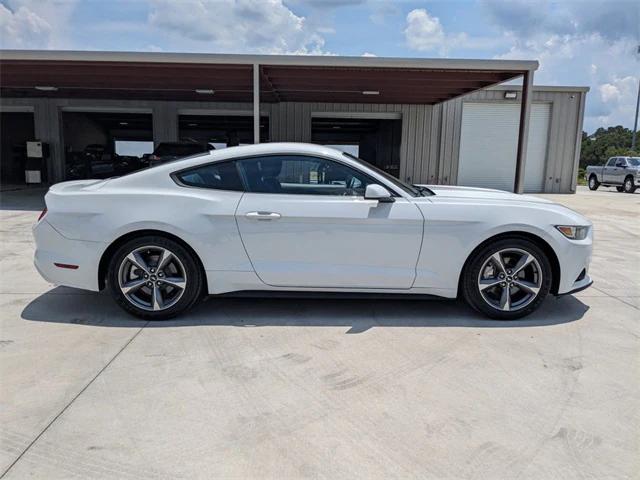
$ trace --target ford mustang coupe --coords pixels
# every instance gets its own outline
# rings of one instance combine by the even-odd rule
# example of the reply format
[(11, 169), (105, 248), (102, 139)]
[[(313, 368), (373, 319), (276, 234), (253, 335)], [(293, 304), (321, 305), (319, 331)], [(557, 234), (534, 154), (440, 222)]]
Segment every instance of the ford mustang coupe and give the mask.
[(540, 198), (478, 188), (409, 185), (352, 156), (327, 147), (295, 143), (271, 143), (218, 150), (170, 162), (116, 178), (65, 182), (51, 186), (45, 198), (46, 206), (34, 228), (36, 268), (46, 280), (56, 284), (97, 291), (107, 287), (117, 303), (128, 312), (146, 319), (167, 319), (186, 311), (206, 294), (269, 294), (287, 292), (345, 292), (361, 294), (413, 294), (465, 299), (470, 306), (489, 317), (506, 320), (521, 318), (537, 309), (548, 294), (561, 295), (584, 289), (593, 283), (587, 273), (592, 251), (592, 224), (583, 216), (565, 207)]

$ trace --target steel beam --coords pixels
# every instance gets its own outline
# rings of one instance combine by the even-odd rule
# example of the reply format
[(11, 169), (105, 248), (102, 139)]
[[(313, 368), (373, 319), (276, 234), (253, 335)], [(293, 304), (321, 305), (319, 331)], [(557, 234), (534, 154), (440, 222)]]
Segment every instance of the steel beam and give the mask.
[(260, 69), (259, 64), (255, 63), (253, 65), (253, 120), (254, 140), (254, 144), (260, 143)]
[(524, 73), (523, 78), (523, 82), (521, 104), (519, 128), (514, 185), (514, 193), (523, 193), (524, 189), (524, 180), (527, 151), (531, 106), (531, 96), (533, 84), (533, 70), (529, 70)]

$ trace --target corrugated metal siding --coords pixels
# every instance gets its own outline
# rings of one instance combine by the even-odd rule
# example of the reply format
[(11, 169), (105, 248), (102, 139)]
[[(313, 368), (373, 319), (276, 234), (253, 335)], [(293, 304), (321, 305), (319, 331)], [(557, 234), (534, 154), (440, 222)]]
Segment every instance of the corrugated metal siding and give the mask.
[[(575, 190), (575, 178), (580, 145), (578, 136), (581, 132), (583, 111), (586, 93), (571, 91), (537, 91), (533, 91), (532, 102), (551, 102), (551, 117), (547, 158), (545, 173), (544, 191), (550, 193), (567, 193)], [(457, 169), (459, 162), (459, 131), (463, 102), (495, 102), (520, 104), (519, 100), (504, 100), (504, 90), (482, 90), (442, 104), (443, 113), (441, 117), (440, 166), (439, 183), (450, 184), (457, 184)]]
[[(459, 155), (457, 184), (463, 185), (494, 188), (511, 191), (514, 183), (516, 164), (517, 139), (520, 110), (517, 104), (502, 104), (494, 102), (464, 102)], [(532, 103), (525, 173), (524, 192), (539, 192), (543, 190), (549, 135), (550, 103)]]
[(433, 124), (433, 115), (434, 107), (429, 105), (367, 104), (282, 102), (271, 106), (270, 127), (270, 141), (288, 141), (311, 142), (311, 119), (313, 113), (328, 112), (340, 113), (347, 112), (378, 113), (397, 112), (401, 114), (403, 123), (400, 150), (400, 177), (409, 178), (414, 182), (433, 183), (436, 179), (438, 149), (434, 147), (431, 140), (434, 133), (439, 137), (439, 131)]

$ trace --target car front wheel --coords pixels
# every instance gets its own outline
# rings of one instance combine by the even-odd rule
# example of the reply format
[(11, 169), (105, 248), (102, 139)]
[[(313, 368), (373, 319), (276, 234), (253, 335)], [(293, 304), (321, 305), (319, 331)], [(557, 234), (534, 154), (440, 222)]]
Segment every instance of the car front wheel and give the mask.
[(161, 320), (170, 318), (180, 314), (192, 307), (200, 297), (203, 283), (202, 274), (192, 254), (180, 244), (170, 239), (158, 236), (143, 236), (129, 241), (120, 247), (111, 259), (108, 272), (108, 283), (111, 294), (118, 304), (126, 311), (141, 318), (151, 320)]
[(462, 294), (468, 304), (478, 311), (491, 318), (502, 320), (511, 320), (523, 317), (533, 312), (541, 305), (551, 288), (552, 272), (550, 263), (546, 255), (535, 243), (523, 238), (501, 239), (483, 247), (473, 253), (463, 273), (462, 284)]

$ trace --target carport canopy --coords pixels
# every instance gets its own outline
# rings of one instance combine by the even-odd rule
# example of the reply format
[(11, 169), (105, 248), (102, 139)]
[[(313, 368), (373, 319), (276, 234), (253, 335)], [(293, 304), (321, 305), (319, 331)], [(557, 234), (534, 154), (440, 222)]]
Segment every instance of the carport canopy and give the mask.
[(254, 142), (259, 142), (259, 103), (291, 102), (380, 103), (407, 104), (437, 104), (471, 92), (520, 77), (524, 78), (516, 173), (514, 190), (521, 191), (524, 168), (533, 75), (538, 66), (536, 61), (505, 60), (415, 59), (363, 57), (247, 55), (164, 53), (45, 51), (0, 50), (0, 95), (4, 97), (41, 97), (162, 100), (169, 101), (194, 101), (253, 102), (254, 120)]

